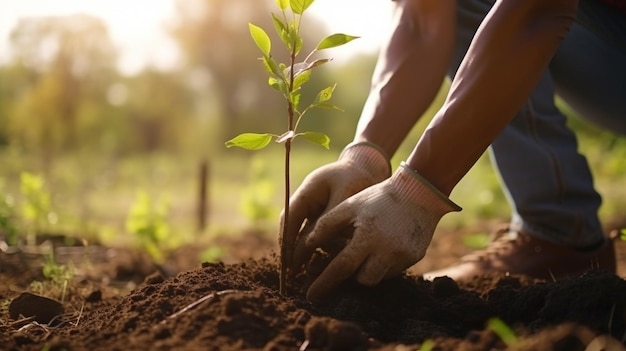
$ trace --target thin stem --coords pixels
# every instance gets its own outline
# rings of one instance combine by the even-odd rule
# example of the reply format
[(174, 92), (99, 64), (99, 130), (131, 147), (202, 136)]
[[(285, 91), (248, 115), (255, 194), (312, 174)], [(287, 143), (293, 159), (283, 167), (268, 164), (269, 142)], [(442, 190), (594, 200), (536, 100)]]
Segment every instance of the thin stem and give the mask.
[(299, 115), (295, 123), (294, 127), (294, 131), (297, 130), (301, 120), (302, 120), (304, 115), (311, 109), (311, 106), (308, 107), (304, 109)]
[[(293, 250), (293, 239), (286, 236), (289, 220), (289, 208), (290, 186), (290, 162), (291, 140), (285, 141), (285, 178), (284, 201), (284, 206), (283, 219), (281, 231), (281, 245), (280, 249), (281, 253), (280, 277), (279, 286), (279, 292), (284, 295), (286, 292), (287, 274), (287, 270), (290, 266), (292, 262)], [(294, 78), (294, 68), (296, 60), (295, 42), (290, 57), (291, 61), (290, 63), (291, 67), (289, 79), (290, 79), (289, 89), (290, 97), (293, 88)], [(288, 97), (288, 131), (294, 131), (294, 106)]]
[(285, 141), (285, 190), (283, 220), (281, 230), (281, 258), (279, 290), (280, 294), (284, 295), (286, 292), (287, 270), (291, 262), (292, 240), (286, 236), (289, 219), (289, 204), (290, 182), (290, 156), (291, 140)]

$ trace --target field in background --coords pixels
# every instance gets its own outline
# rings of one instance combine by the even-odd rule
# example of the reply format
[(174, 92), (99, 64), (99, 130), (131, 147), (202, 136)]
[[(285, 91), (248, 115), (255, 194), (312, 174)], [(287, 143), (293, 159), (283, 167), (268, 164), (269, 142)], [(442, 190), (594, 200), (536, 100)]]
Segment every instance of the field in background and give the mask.
[[(140, 192), (145, 192), (152, 204), (167, 203), (167, 220), (172, 238), (178, 243), (194, 241), (204, 236), (220, 234), (236, 234), (248, 229), (258, 229), (272, 236), (278, 231), (278, 218), (282, 203), (283, 185), (282, 148), (277, 146), (251, 153), (228, 150), (215, 156), (153, 154), (146, 156), (119, 158), (87, 154), (60, 157), (52, 164), (43, 166), (28, 156), (7, 150), (0, 153), (2, 172), (0, 176), (0, 193), (4, 194), (6, 202), (18, 218), (24, 201), (20, 188), (20, 174), (25, 171), (42, 177), (51, 196), (50, 215), (46, 217), (45, 232), (66, 233), (103, 239), (112, 244), (127, 244), (129, 237), (125, 222)], [(440, 225), (445, 228), (471, 227), (487, 220), (508, 220), (509, 208), (487, 157), (483, 156), (452, 193), (451, 198), (463, 207), (464, 211), (446, 216)], [(596, 172), (596, 185), (605, 198), (600, 216), (606, 221), (623, 218), (626, 213), (626, 189), (623, 185), (624, 148), (608, 152), (597, 143), (581, 143), (581, 149), (585, 149)], [(296, 145), (292, 162), (292, 192), (310, 171), (337, 158), (341, 147), (335, 145), (330, 152), (320, 148)], [(199, 233), (197, 214), (200, 164), (204, 158), (209, 162), (207, 228)], [(392, 161), (394, 168), (407, 155), (411, 145), (408, 141)]]
[[(249, 230), (265, 233), (274, 241), (279, 229), (279, 213), (283, 206), (284, 185), (283, 160), (283, 146), (276, 145), (254, 152), (216, 146), (205, 152), (196, 148), (184, 148), (191, 151), (175, 153), (159, 151), (122, 157), (105, 152), (97, 155), (90, 151), (55, 156), (54, 160), (43, 162), (38, 158), (7, 147), (0, 149), (0, 204), (11, 213), (12, 220), (19, 220), (25, 200), (23, 192), (20, 188), (20, 176), (25, 171), (41, 177), (51, 199), (48, 214), (41, 214), (44, 232), (69, 234), (101, 240), (110, 245), (126, 245), (135, 240), (129, 231), (127, 220), (132, 209), (137, 206), (141, 195), (149, 212), (163, 205), (166, 209), (161, 222), (168, 227), (168, 246), (173, 247), (185, 243), (199, 241), (219, 235), (236, 235)], [(581, 120), (562, 102), (558, 101), (560, 108), (570, 117), (570, 124), (579, 136), (579, 149), (588, 159), (594, 174), (596, 187), (605, 199), (599, 215), (605, 223), (626, 221), (626, 138), (613, 135)], [(510, 209), (486, 153), (457, 186), (451, 194), (451, 199), (464, 208), (463, 212), (446, 215), (439, 226), (443, 229), (474, 229), (480, 223), (509, 220)], [(333, 138), (347, 132), (331, 131), (331, 151), (298, 139), (293, 148), (291, 189), (292, 193), (308, 173), (318, 167), (336, 160), (343, 146)], [(421, 120), (413, 129), (392, 160), (394, 169), (405, 159), (445, 97), (448, 85), (444, 84), (436, 100)], [(200, 179), (200, 169), (203, 162), (207, 164), (206, 226), (200, 231), (198, 215)], [(21, 222), (15, 226), (20, 229), (28, 228), (30, 224)], [(217, 140), (209, 139), (211, 145), (220, 144)], [(0, 220), (4, 217), (0, 205)]]

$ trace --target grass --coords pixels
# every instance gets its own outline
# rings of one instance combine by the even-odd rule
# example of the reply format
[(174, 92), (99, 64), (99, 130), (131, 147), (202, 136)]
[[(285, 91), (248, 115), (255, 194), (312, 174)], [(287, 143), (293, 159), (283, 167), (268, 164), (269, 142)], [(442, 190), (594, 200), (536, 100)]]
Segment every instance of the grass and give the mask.
[[(279, 191), (261, 193), (262, 199), (250, 199), (250, 192), (260, 176), (255, 175), (261, 166), (264, 187), (280, 189), (283, 180), (282, 165), (282, 149), (270, 148), (261, 153), (230, 150), (210, 155), (195, 153), (178, 154), (156, 153), (148, 155), (121, 157), (77, 153), (60, 157), (47, 165), (35, 157), (9, 149), (0, 149), (3, 166), (0, 175), (0, 197), (9, 199), (16, 214), (24, 200), (20, 191), (20, 174), (25, 171), (42, 176), (51, 197), (50, 208), (56, 215), (57, 223), (49, 223), (44, 231), (77, 235), (102, 240), (111, 245), (128, 245), (131, 239), (125, 227), (125, 222), (139, 191), (145, 191), (152, 199), (166, 198), (169, 204), (168, 221), (174, 245), (218, 234), (233, 234), (248, 228), (263, 228), (274, 238), (278, 228), (278, 215), (282, 206), (282, 198)], [(440, 224), (442, 228), (458, 229), (495, 219), (508, 220), (510, 209), (500, 188), (499, 181), (487, 157), (483, 156), (453, 191), (451, 198), (465, 209), (461, 212), (445, 216)], [(626, 168), (626, 151), (614, 146), (608, 154), (606, 143), (582, 138), (581, 151), (587, 155), (595, 175), (596, 186), (605, 199), (600, 214), (603, 221), (621, 218), (626, 211), (626, 188), (619, 176)], [(299, 157), (293, 159), (292, 174), (293, 191), (309, 172), (336, 159), (341, 149), (341, 145), (331, 145), (331, 151), (322, 150), (314, 145), (303, 144), (294, 146)], [(199, 166), (204, 157), (210, 161), (209, 202), (208, 228), (201, 233), (196, 229), (196, 210)], [(409, 152), (412, 145), (428, 120), (415, 127), (392, 161), (394, 169)], [(271, 210), (255, 218), (244, 211), (249, 201), (257, 201)], [(617, 139), (618, 143), (625, 143), (623, 139)]]
[[(57, 214), (58, 220), (55, 224), (49, 224), (44, 230), (48, 232), (73, 233), (91, 237), (101, 236), (122, 244), (127, 240), (125, 222), (139, 191), (145, 191), (152, 199), (167, 198), (170, 208), (168, 220), (173, 233), (184, 241), (206, 233), (196, 233), (196, 210), (198, 179), (198, 169), (202, 157), (170, 155), (164, 153), (147, 156), (115, 159), (89, 158), (82, 155), (68, 155), (55, 160), (55, 167), (47, 168), (40, 165), (32, 156), (9, 152), (0, 152), (0, 158), (7, 161), (0, 176), (0, 194), (11, 197), (15, 213), (24, 199), (20, 191), (20, 173), (26, 170), (34, 174), (41, 174), (51, 195), (50, 209)], [(232, 152), (210, 158), (209, 204), (210, 214), (208, 231), (235, 231), (255, 224), (242, 213), (242, 203), (245, 193), (249, 191), (250, 178), (247, 173), (261, 154)], [(302, 148), (300, 160), (293, 167), (293, 180), (298, 183), (313, 169), (336, 158), (338, 153), (319, 151)], [(278, 150), (263, 150), (262, 160), (266, 163), (266, 178), (275, 181), (278, 187), (282, 179), (282, 172), (279, 164), (282, 160)], [(277, 217), (268, 220), (278, 225), (278, 215), (281, 205), (280, 197), (277, 191), (270, 203)]]

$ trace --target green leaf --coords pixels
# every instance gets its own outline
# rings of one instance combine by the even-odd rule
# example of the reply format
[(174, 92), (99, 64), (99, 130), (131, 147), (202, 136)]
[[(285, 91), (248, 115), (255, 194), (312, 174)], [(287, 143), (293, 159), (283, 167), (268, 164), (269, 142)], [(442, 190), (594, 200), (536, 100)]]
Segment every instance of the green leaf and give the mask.
[(285, 22), (280, 18), (273, 13), (271, 15), (276, 32), (280, 35), (282, 31), (283, 32), (288, 32), (288, 28)]
[(265, 57), (270, 56), (271, 46), (271, 39), (263, 29), (249, 22), (249, 28), (251, 36), (256, 44), (259, 48)]
[(487, 323), (487, 327), (496, 333), (502, 340), (507, 346), (511, 347), (518, 342), (517, 337), (514, 332), (505, 322), (498, 318), (494, 317), (489, 319)]
[(290, 4), (289, 4), (293, 12), (296, 14), (302, 15), (305, 10), (315, 1), (313, 0), (290, 0)]
[(320, 91), (316, 97), (314, 104), (321, 103), (325, 102), (331, 99), (335, 88), (336, 88), (336, 84), (333, 84), (335, 85), (326, 88)]
[(301, 91), (299, 88), (298, 90), (294, 90), (289, 93), (289, 100), (291, 103), (295, 111), (298, 111), (299, 106), (300, 102), (301, 95)]
[(279, 8), (284, 11), (289, 5), (290, 1), (288, 0), (275, 0), (276, 3)]
[(311, 78), (311, 72), (310, 70), (306, 70), (299, 73), (294, 77), (293, 87), (292, 90), (297, 90), (305, 83)]
[(417, 351), (432, 351), (435, 345), (434, 341), (430, 340), (432, 339), (426, 339), (422, 344), (419, 350)]
[(342, 112), (344, 112), (344, 110), (337, 106), (328, 102), (323, 102), (319, 103), (316, 103), (312, 104), (312, 107), (316, 108), (325, 109), (330, 109)]
[(293, 20), (289, 23), (287, 35), (286, 44), (290, 52), (294, 52), (297, 56), (298, 55), (303, 45), (303, 41), (298, 32), (297, 22)]
[(310, 141), (320, 145), (327, 149), (329, 149), (330, 145), (330, 138), (326, 135), (322, 133), (314, 132), (306, 132), (297, 134), (302, 136), (306, 139)]
[(340, 46), (345, 44), (360, 37), (348, 35), (346, 34), (336, 33), (328, 36), (320, 41), (317, 46), (315, 50), (321, 50)]
[(300, 42), (300, 47), (302, 44), (302, 39), (298, 40), (297, 29), (294, 21), (291, 21), (289, 26), (284, 21), (274, 14), (272, 12), (272, 20), (274, 24), (274, 28), (280, 39), (290, 52), (291, 52), (296, 45)]
[(282, 42), (287, 46), (288, 46), (289, 37), (288, 32), (289, 34), (289, 29), (288, 27), (283, 20), (278, 17), (273, 13), (272, 12), (272, 16), (273, 22), (276, 32), (279, 36)]
[(278, 63), (270, 56), (265, 56), (261, 58), (260, 58), (266, 71), (272, 75), (278, 77), (283, 77), (283, 72), (280, 67)]
[(282, 79), (277, 79), (273, 77), (269, 77), (268, 81), (268, 85), (279, 92), (280, 92), (285, 95), (289, 94), (287, 87)]
[(271, 142), (273, 135), (265, 133), (264, 134), (254, 133), (243, 133), (230, 140), (225, 143), (226, 147), (238, 147), (249, 150), (258, 150), (264, 148)]

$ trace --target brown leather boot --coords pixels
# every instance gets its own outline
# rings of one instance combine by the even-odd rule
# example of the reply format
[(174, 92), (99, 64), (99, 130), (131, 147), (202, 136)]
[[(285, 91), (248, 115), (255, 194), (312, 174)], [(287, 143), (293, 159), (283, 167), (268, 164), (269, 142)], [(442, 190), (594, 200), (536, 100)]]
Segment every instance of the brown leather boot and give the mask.
[(601, 270), (616, 273), (616, 264), (614, 242), (615, 234), (606, 239), (602, 246), (592, 251), (579, 251), (552, 243), (523, 233), (513, 232), (506, 229), (497, 233), (494, 239), (486, 248), (461, 258), (461, 262), (454, 266), (424, 274), (424, 278), (430, 280), (442, 276), (447, 276), (457, 281), (467, 281), (477, 276), (499, 274), (504, 276), (513, 275), (524, 275), (536, 278), (552, 280), (570, 276), (579, 276), (590, 270)]

